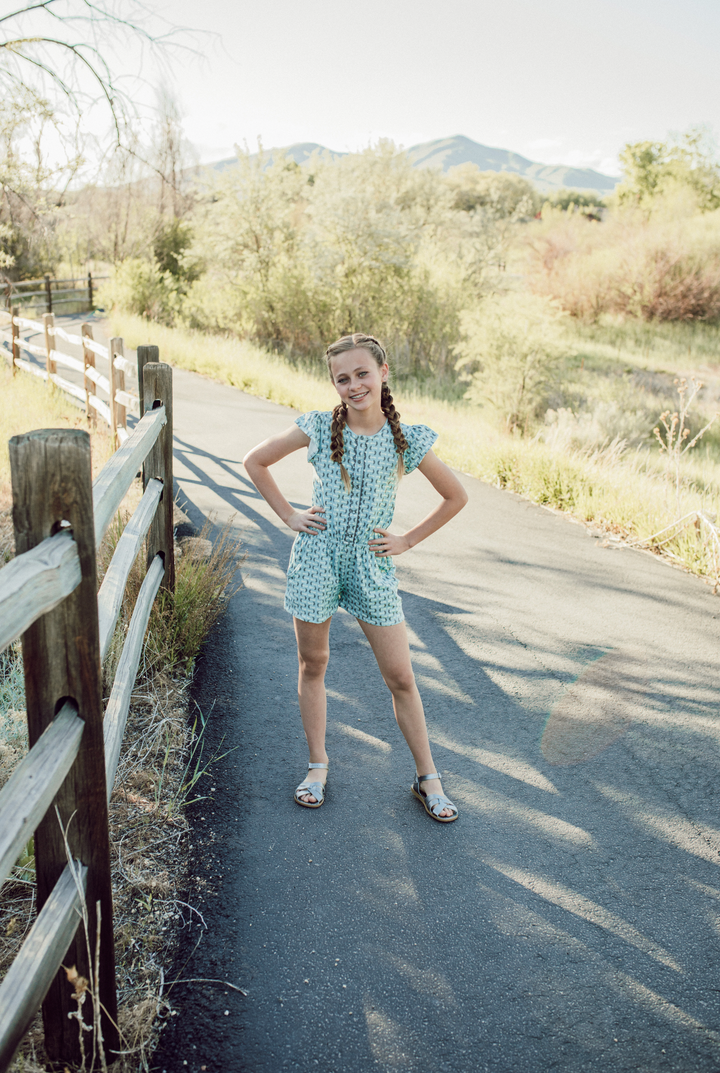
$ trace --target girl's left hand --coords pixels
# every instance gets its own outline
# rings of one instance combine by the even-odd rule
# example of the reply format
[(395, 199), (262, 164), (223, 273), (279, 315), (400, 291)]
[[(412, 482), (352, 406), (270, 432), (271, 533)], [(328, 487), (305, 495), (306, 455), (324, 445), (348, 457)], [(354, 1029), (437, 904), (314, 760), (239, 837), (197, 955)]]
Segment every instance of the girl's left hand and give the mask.
[(369, 542), (370, 549), (377, 556), (393, 556), (398, 555), (410, 549), (411, 545), (403, 535), (392, 534), (388, 531), (377, 528), (372, 531), (382, 535), (372, 538)]

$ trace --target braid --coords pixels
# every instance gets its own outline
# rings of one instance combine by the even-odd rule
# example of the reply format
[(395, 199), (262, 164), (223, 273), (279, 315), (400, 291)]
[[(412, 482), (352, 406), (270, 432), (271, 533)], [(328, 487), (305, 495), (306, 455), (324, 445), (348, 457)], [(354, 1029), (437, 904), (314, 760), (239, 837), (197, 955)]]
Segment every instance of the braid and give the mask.
[(400, 414), (396, 409), (387, 382), (383, 382), (381, 396), (381, 407), (390, 425), (398, 457), (397, 470), (399, 479), (403, 476), (405, 471), (404, 462), (404, 453), (409, 447), (400, 424)]
[(331, 441), (331, 461), (339, 463), (342, 478), (346, 491), (351, 492), (351, 479), (342, 461), (344, 454), (344, 440), (343, 431), (347, 416), (347, 408), (345, 403), (341, 403), (332, 410)]

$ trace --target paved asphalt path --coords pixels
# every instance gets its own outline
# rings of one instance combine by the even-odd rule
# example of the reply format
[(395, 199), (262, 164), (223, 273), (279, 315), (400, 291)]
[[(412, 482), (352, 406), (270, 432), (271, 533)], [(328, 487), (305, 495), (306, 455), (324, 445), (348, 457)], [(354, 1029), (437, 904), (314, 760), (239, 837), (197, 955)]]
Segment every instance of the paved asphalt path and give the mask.
[[(234, 982), (247, 996), (215, 983), (176, 984), (170, 996), (179, 1012), (166, 1027), (153, 1067), (166, 1073), (307, 1070), (321, 1073), (619, 1071), (715, 1073), (720, 1070), (718, 939), (720, 932), (720, 821), (717, 816), (720, 720), (720, 601), (698, 580), (528, 502), (466, 477), (469, 505), (449, 526), (397, 561), (412, 650), (438, 768), (462, 815), (452, 826), (433, 823), (409, 792), (413, 764), (392, 716), (390, 701), (358, 624), (342, 611), (333, 620), (329, 674), (329, 790), (323, 809), (301, 810), (291, 799), (307, 760), (296, 701), (296, 665), (291, 621), (281, 606), (291, 537), (251, 486), (239, 462), (249, 446), (292, 423), (294, 412), (185, 372), (175, 371), (175, 453), (179, 490), (195, 523), (213, 511), (220, 522), (230, 518), (245, 551), (244, 584), (207, 644), (197, 672), (193, 698), (208, 720), (204, 756), (222, 754), (199, 784), (205, 798), (192, 808), (191, 900), (208, 926), (188, 927), (173, 977)], [(406, 528), (430, 509), (434, 494), (420, 474), (403, 480), (394, 527)], [(312, 472), (300, 452), (276, 467), (280, 485), (297, 505), (308, 503)]]

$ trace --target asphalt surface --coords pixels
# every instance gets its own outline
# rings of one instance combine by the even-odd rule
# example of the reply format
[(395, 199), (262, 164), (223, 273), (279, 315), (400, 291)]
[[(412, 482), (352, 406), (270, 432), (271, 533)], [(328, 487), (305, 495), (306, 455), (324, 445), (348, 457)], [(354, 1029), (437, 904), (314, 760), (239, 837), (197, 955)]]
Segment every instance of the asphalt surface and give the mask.
[[(715, 1073), (720, 1069), (718, 938), (720, 931), (720, 823), (717, 816), (720, 720), (720, 602), (702, 582), (556, 514), (466, 477), (469, 505), (450, 525), (396, 561), (417, 674), (437, 764), (461, 817), (452, 825), (435, 824), (411, 795), (412, 760), (393, 719), (390, 700), (358, 625), (343, 611), (333, 621), (328, 679), (330, 776), (325, 806), (301, 810), (291, 799), (307, 758), (299, 719), (292, 624), (281, 605), (291, 538), (249, 483), (239, 460), (251, 445), (292, 423), (294, 412), (178, 370), (175, 374), (175, 475), (189, 514), (197, 524), (210, 512), (233, 524), (245, 552), (244, 582), (199, 660), (193, 698), (207, 720), (204, 760), (217, 756), (198, 786), (205, 798), (192, 807), (191, 883), (187, 898), (197, 909), (171, 973), (174, 1008), (154, 1060), (155, 1070), (352, 1073), (368, 1071), (623, 1071)], [(435, 493), (417, 472), (402, 482), (395, 527), (407, 527), (429, 509)], [(312, 474), (302, 452), (278, 464), (277, 478), (293, 503), (307, 504)]]

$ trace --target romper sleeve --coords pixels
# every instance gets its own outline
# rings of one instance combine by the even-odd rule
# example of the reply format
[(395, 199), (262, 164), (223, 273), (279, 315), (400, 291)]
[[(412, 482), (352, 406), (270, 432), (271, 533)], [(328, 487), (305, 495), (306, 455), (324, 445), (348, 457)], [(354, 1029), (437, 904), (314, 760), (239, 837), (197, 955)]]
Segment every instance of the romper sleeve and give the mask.
[(404, 453), (404, 464), (406, 473), (410, 473), (420, 464), (427, 453), (433, 446), (438, 438), (437, 433), (426, 425), (415, 425), (402, 427), (409, 446)]
[(296, 421), (296, 425), (310, 438), (310, 443), (307, 450), (307, 460), (310, 462), (317, 453), (319, 448), (320, 436), (321, 413), (317, 411), (313, 411), (302, 414)]

